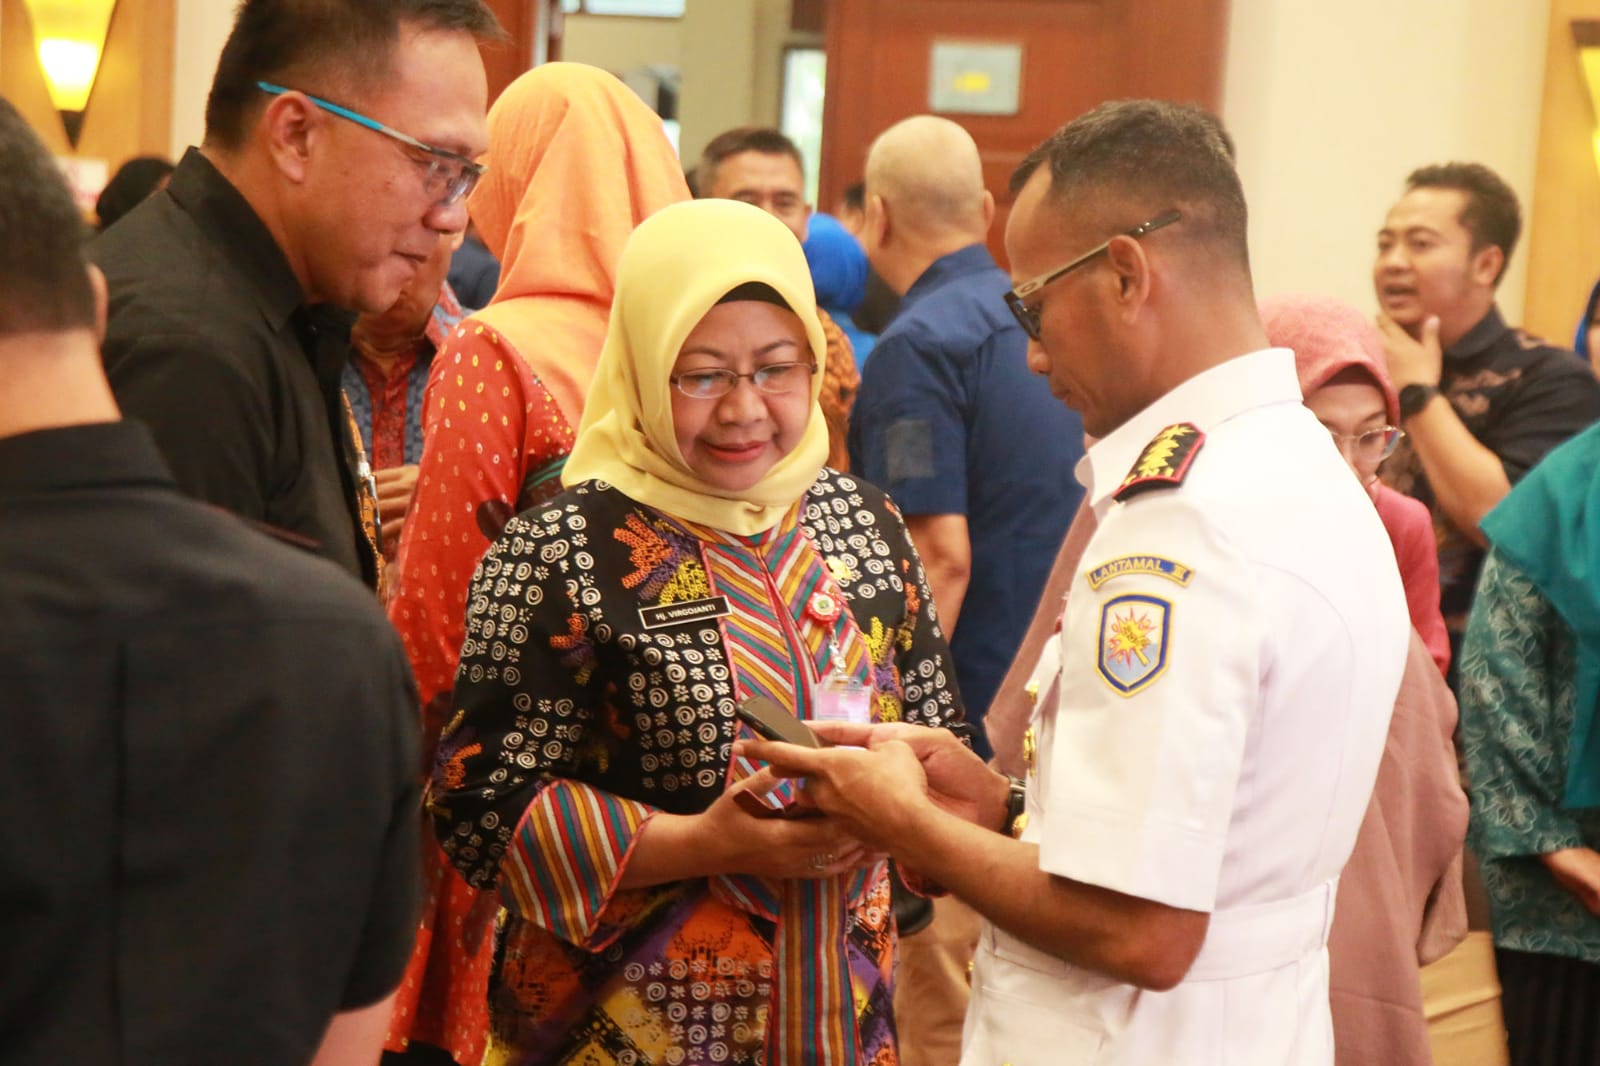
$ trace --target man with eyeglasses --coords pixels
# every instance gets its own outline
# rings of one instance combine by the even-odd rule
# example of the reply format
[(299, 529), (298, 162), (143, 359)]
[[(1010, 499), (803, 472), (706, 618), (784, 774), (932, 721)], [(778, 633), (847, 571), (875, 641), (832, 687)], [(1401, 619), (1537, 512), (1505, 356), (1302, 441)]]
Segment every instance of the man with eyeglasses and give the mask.
[[(867, 154), (863, 238), (871, 265), (902, 301), (865, 367), (850, 426), (851, 469), (886, 491), (901, 510), (924, 567), (952, 654), (969, 721), (978, 726), (1021, 640), (1083, 491), (1072, 472), (1083, 453), (1083, 429), (1078, 415), (1060, 404), (1027, 365), (1028, 338), (1001, 302), (1011, 283), (984, 246), (995, 213), (976, 145), (965, 129), (948, 119), (918, 115), (894, 125), (877, 138)], [(957, 900), (938, 900), (931, 926), (903, 938), (897, 994), (902, 1061), (908, 1066), (949, 1062), (958, 1052), (967, 996), (966, 970), (979, 933), (977, 916)], [(973, 746), (985, 759), (992, 753), (980, 729)]]
[(1026, 778), (1010, 782), (940, 731), (819, 723), (817, 731), (842, 746), (816, 750), (753, 742), (738, 749), (806, 779), (808, 796), (867, 840), (963, 899), (984, 915), (961, 1062), (1021, 1066), (1328, 1066), (1333, 1062), (1326, 943), (1340, 871), (1348, 858), (1371, 793), (1408, 646), (1409, 624), (1393, 552), (1374, 508), (1301, 398), (1292, 353), (1268, 347), (1251, 288), (1244, 201), (1227, 136), (1214, 118), (1197, 109), (1153, 100), (1104, 104), (1066, 125), (1021, 164), (1007, 234), (1017, 320), (1034, 340), (1029, 361), (1097, 439), (1078, 469), (1098, 524), (1069, 589), (1059, 634), (1045, 643), (1026, 690), (1035, 703), (1020, 755)]
[(374, 495), (340, 391), (353, 312), (379, 313), (389, 308), (447, 235), (466, 228), (465, 197), (483, 170), (473, 159), (485, 148), (486, 82), (477, 44), (500, 36), (499, 25), (481, 0), (245, 0), (221, 56), (207, 104), (205, 142), (185, 155), (168, 186), (95, 242), (89, 252), (109, 278), (111, 310), (104, 355), (108, 375), (124, 413), (147, 424), (184, 491), (255, 520), (376, 585), (381, 567)]

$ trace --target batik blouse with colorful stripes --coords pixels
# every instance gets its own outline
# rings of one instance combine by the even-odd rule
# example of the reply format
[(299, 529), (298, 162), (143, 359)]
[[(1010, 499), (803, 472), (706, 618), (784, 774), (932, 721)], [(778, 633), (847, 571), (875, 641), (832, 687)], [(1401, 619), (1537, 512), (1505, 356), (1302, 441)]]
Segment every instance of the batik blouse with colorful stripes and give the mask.
[(653, 812), (696, 813), (753, 768), (730, 753), (743, 728), (733, 712), (737, 701), (763, 693), (803, 718), (810, 716), (812, 687), (836, 665), (871, 687), (874, 718), (966, 730), (946, 644), (902, 519), (879, 490), (826, 470), (807, 495), (772, 531), (745, 538), (676, 521), (598, 482), (585, 483), (512, 521), (474, 575), (452, 719), (442, 734), (429, 805), (446, 853), (474, 886), (499, 885), (508, 912), (491, 992), (491, 1063), (745, 1063), (894, 1064), (892, 996), (893, 932), (887, 880), (882, 867), (833, 880), (773, 881), (752, 877), (715, 877), (628, 891), (617, 888), (631, 843)]

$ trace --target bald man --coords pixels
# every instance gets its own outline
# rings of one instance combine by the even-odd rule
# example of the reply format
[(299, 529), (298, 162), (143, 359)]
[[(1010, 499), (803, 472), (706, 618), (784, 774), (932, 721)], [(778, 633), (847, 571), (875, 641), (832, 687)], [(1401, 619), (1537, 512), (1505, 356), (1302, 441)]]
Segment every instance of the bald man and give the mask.
[[(957, 678), (971, 722), (979, 723), (1020, 643), (1083, 491), (1072, 472), (1083, 452), (1081, 423), (1027, 367), (1028, 339), (1004, 304), (1011, 283), (984, 246), (995, 204), (984, 184), (978, 149), (963, 127), (942, 118), (920, 115), (893, 126), (874, 142), (867, 159), (863, 242), (874, 269), (903, 300), (866, 365), (850, 426), (851, 469), (888, 491), (905, 516), (954, 654)], [(978, 919), (956, 900), (940, 900), (931, 927), (904, 939), (896, 1011), (905, 1066), (956, 1061), (966, 1000), (966, 965), (977, 939)], [(988, 758), (987, 741), (974, 744)]]

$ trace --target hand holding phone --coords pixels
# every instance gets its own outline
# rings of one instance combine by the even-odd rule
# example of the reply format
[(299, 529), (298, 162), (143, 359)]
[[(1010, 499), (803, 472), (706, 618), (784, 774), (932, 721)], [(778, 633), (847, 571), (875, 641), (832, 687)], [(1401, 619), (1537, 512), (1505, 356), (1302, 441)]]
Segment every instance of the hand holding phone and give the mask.
[(819, 748), (829, 746), (828, 742), (819, 737), (806, 725), (768, 697), (755, 695), (736, 706), (736, 715), (763, 739), (789, 743), (811, 748)]
[[(767, 740), (791, 743), (810, 748), (826, 747), (828, 743), (811, 731), (806, 725), (768, 697), (755, 695), (736, 706), (736, 715), (760, 737)], [(811, 817), (820, 814), (812, 807), (794, 803), (783, 807), (771, 807), (748, 789), (735, 794), (734, 801), (748, 813), (756, 817)]]

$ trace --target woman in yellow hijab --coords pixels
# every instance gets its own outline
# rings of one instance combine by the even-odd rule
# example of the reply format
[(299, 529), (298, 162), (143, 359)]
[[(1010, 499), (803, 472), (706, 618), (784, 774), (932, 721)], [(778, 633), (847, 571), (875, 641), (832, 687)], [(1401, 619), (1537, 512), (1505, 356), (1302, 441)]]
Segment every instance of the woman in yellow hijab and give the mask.
[[(619, 257), (632, 228), (661, 207), (689, 198), (680, 167), (658, 117), (612, 74), (580, 64), (555, 62), (527, 72), (506, 88), (489, 112), (488, 170), (469, 201), (472, 218), (504, 268), (493, 303), (453, 329), (432, 364), (423, 413), (425, 442), (415, 493), (396, 562), (390, 616), (403, 638), (422, 699), (425, 738), (436, 738), (455, 677), (470, 578), (481, 557), (513, 514), (555, 494), (604, 341)], [(398, 1052), (412, 1041), (443, 1047), (462, 1066), (476, 1066), (483, 1055), (495, 898), (472, 891), (434, 848), (427, 853), (427, 893), (413, 957), (398, 999), (387, 1047)]]
[(491, 999), (490, 1063), (757, 1061), (779, 1064), (893, 1064), (892, 977), (894, 938), (885, 865), (826, 818), (809, 816), (789, 785), (731, 753), (742, 727), (735, 706), (762, 697), (797, 719), (899, 720), (964, 730), (961, 707), (925, 580), (898, 513), (878, 490), (822, 466), (828, 445), (817, 402), (824, 339), (802, 250), (782, 223), (742, 202), (706, 200), (666, 208), (638, 227), (623, 253), (609, 331), (561, 495), (513, 520), (475, 574), (452, 719), (443, 733), (428, 804), (447, 854), (476, 887), (498, 886), (508, 911)]

